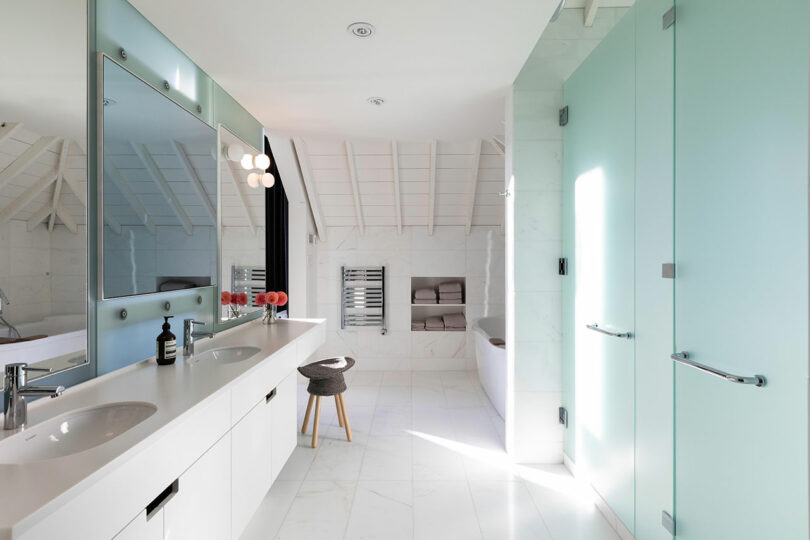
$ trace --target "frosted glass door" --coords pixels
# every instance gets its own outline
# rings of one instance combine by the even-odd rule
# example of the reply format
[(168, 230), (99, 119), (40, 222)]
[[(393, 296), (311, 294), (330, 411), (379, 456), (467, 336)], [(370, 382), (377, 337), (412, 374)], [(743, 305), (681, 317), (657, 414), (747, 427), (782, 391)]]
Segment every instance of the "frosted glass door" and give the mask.
[(573, 328), (565, 328), (573, 335), (575, 364), (576, 439), (575, 461), (630, 530), (634, 528), (634, 353), (632, 339), (610, 336), (585, 327), (596, 324), (600, 330), (621, 334), (634, 332), (634, 210), (635, 50), (633, 17), (626, 17), (613, 30), (572, 76), (565, 86), (565, 102), (569, 107), (569, 123), (565, 129), (565, 169), (566, 197), (573, 196), (575, 263), (573, 268), (575, 284)]
[(808, 0), (677, 0), (676, 47), (676, 178), (675, 227), (677, 274), (675, 285), (675, 347), (697, 362), (742, 376), (763, 375), (768, 379), (764, 387), (736, 384), (680, 364), (675, 367), (675, 431), (677, 538), (685, 540), (728, 539), (808, 539)]

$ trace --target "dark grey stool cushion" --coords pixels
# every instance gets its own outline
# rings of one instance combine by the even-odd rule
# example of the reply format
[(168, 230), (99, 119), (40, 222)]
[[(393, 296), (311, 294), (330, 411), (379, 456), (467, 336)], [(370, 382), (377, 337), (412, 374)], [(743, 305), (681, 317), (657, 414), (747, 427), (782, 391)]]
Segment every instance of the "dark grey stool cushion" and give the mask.
[(310, 380), (307, 390), (310, 394), (318, 396), (331, 396), (343, 393), (347, 388), (343, 374), (347, 370), (355, 364), (355, 360), (349, 357), (339, 357), (318, 361), (298, 368), (299, 372)]

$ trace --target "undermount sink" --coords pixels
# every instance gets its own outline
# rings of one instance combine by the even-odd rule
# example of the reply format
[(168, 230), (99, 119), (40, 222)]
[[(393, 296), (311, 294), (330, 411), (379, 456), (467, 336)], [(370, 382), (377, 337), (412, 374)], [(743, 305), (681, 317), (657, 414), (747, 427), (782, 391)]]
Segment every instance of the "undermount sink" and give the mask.
[(191, 359), (194, 363), (205, 362), (234, 363), (246, 360), (257, 354), (261, 349), (257, 347), (247, 346), (234, 346), (215, 349), (195, 354)]
[(75, 454), (98, 446), (114, 438), (135, 426), (156, 412), (157, 407), (151, 403), (141, 402), (122, 402), (108, 404), (80, 410), (72, 411), (32, 426), (0, 443), (0, 464), (16, 464), (36, 462)]

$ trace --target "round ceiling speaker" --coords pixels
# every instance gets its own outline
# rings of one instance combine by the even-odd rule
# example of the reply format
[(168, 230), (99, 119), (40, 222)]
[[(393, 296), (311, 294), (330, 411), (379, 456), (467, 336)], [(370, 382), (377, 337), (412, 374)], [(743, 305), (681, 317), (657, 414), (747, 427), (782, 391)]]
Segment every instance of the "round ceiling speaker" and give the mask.
[(269, 173), (264, 173), (261, 178), (262, 185), (266, 188), (272, 188), (275, 182), (275, 179), (273, 175)]
[(254, 164), (257, 169), (264, 170), (268, 169), (270, 166), (270, 158), (265, 154), (258, 154), (254, 159)]
[(250, 187), (253, 188), (257, 188), (259, 184), (260, 180), (260, 175), (257, 173), (253, 172), (247, 175), (247, 182)]

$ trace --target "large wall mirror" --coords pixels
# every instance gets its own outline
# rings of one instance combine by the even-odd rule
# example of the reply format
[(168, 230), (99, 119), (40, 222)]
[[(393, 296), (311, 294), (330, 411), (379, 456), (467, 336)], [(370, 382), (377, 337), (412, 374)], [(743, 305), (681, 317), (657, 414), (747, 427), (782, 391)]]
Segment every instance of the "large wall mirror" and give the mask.
[(265, 191), (263, 180), (264, 170), (256, 169), (256, 159), (262, 152), (243, 141), (227, 129), (220, 125), (219, 134), (220, 144), (219, 161), (221, 234), (220, 239), (220, 298), (219, 321), (224, 322), (250, 315), (262, 309), (256, 302), (256, 295), (266, 290)]
[(102, 55), (100, 72), (103, 88), (103, 101), (101, 106), (103, 167), (102, 208), (103, 237), (101, 293), (104, 299), (216, 285), (217, 267), (216, 247), (217, 233), (217, 133), (214, 129), (109, 58)]
[(4, 24), (0, 36), (0, 203), (0, 366), (14, 362), (28, 362), (57, 372), (87, 364), (87, 156), (87, 5), (85, 0), (10, 0), (0, 2), (0, 20)]

